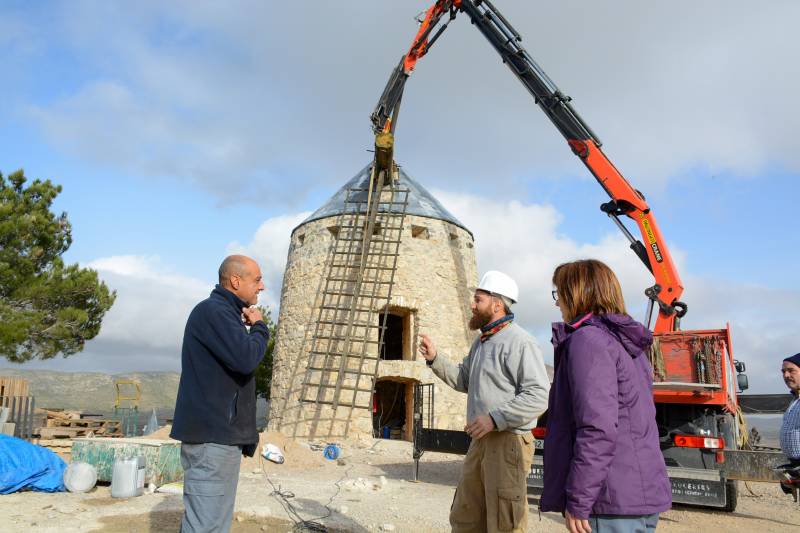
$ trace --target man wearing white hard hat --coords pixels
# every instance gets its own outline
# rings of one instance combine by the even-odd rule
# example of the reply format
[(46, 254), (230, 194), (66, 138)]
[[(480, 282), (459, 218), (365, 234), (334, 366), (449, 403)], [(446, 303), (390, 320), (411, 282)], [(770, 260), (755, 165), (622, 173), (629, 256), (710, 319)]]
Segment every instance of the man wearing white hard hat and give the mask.
[(467, 424), (464, 429), (472, 439), (463, 467), (450, 514), (452, 532), (503, 531), (522, 532), (526, 530), (528, 513), (526, 477), (530, 469), (533, 452), (532, 429), (548, 404), (549, 382), (541, 351), (533, 337), (515, 323), (511, 307), (518, 299), (518, 287), (514, 280), (503, 272), (487, 271), (474, 293), (470, 329), (481, 331), (460, 365), (439, 354), (432, 340), (426, 335), (421, 335), (420, 352), (436, 375), (456, 390), (467, 393)]

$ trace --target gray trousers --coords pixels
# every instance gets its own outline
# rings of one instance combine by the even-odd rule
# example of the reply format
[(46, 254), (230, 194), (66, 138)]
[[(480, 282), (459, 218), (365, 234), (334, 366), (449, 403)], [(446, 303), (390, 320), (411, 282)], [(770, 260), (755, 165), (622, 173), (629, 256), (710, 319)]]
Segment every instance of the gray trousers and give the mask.
[(181, 463), (184, 470), (184, 513), (181, 523), (181, 533), (226, 533), (230, 531), (232, 521), (242, 453), (241, 446), (224, 445), (211, 443), (195, 444), (181, 443)]
[(634, 516), (612, 515), (590, 515), (589, 520), (589, 524), (592, 529), (592, 533), (650, 533), (655, 532), (659, 518), (659, 514), (650, 514), (652, 515)]

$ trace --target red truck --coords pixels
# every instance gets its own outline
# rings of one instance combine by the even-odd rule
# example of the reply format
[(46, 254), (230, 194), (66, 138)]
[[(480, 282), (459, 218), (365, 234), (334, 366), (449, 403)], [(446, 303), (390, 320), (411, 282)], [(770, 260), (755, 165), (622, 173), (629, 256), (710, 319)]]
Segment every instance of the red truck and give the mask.
[[(680, 331), (680, 321), (689, 307), (681, 300), (683, 286), (653, 213), (643, 194), (631, 185), (604, 154), (600, 140), (572, 107), (571, 98), (563, 94), (522, 46), (522, 37), (489, 0), (439, 0), (428, 9), (409, 50), (394, 70), (371, 117), (376, 136), (394, 134), (405, 84), (419, 59), (427, 53), (449, 24), (462, 12), (490, 43), (557, 129), (565, 138), (570, 149), (589, 170), (611, 199), (599, 207), (618, 227), (629, 241), (632, 250), (654, 277), (654, 284), (645, 291), (648, 304), (645, 322), (650, 328), (655, 308), (654, 343), (650, 358), (654, 371), (654, 397), (662, 452), (671, 479), (674, 502), (707, 505), (732, 511), (736, 508), (737, 492), (736, 479), (777, 480), (769, 467), (780, 460), (780, 454), (756, 460), (739, 450), (747, 439), (736, 395), (748, 387), (744, 364), (734, 359), (729, 328)], [(415, 460), (425, 451), (466, 452), (469, 440), (463, 432), (432, 429), (433, 411), (433, 387), (418, 384), (415, 397)], [(534, 432), (539, 444), (528, 484), (534, 488), (542, 485), (543, 431), (541, 427)], [(624, 223), (625, 218), (634, 222), (642, 239), (636, 238)]]

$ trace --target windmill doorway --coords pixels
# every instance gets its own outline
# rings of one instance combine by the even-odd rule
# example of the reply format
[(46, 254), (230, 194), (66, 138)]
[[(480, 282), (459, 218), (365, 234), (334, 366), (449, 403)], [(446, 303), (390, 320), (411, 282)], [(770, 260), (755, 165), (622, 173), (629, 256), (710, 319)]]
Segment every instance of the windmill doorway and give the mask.
[(379, 438), (411, 441), (413, 426), (413, 400), (414, 380), (388, 379), (376, 381), (373, 397), (373, 436)]

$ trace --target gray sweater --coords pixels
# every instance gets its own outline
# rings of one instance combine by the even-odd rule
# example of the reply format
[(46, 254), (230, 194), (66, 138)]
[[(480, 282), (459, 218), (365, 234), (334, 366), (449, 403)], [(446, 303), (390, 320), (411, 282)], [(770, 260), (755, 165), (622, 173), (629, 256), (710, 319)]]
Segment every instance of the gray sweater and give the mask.
[(537, 418), (546, 410), (550, 385), (540, 348), (534, 338), (516, 323), (512, 323), (482, 343), (479, 337), (475, 339), (468, 354), (459, 365), (438, 354), (431, 366), (434, 373), (446, 383), (455, 389), (468, 394), (467, 409), (467, 423), (478, 416), (488, 414), (493, 418), (499, 431), (512, 431), (520, 434), (530, 431), (535, 425)]

